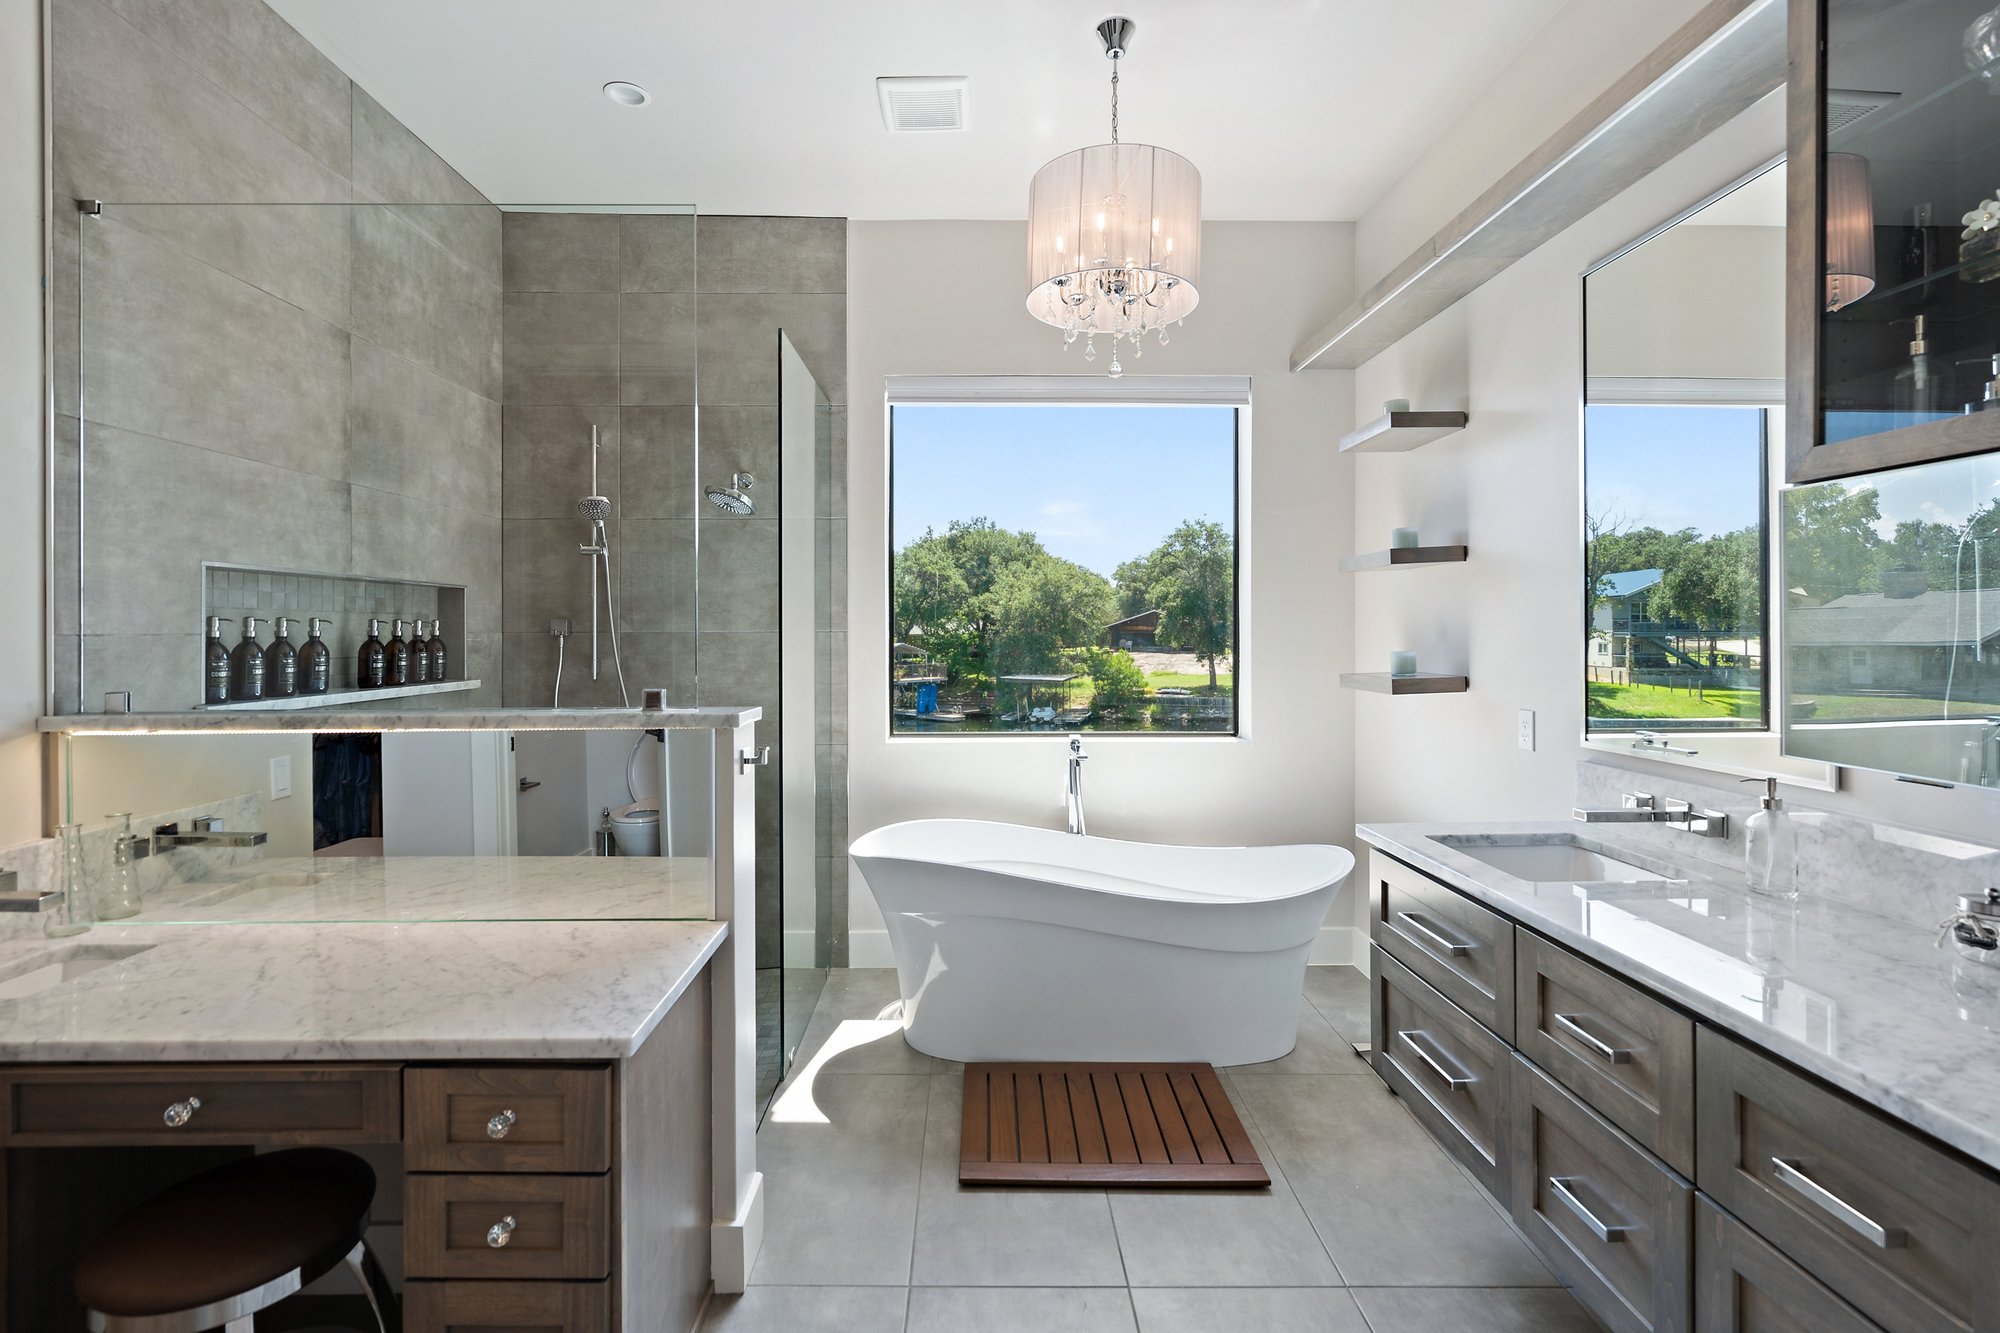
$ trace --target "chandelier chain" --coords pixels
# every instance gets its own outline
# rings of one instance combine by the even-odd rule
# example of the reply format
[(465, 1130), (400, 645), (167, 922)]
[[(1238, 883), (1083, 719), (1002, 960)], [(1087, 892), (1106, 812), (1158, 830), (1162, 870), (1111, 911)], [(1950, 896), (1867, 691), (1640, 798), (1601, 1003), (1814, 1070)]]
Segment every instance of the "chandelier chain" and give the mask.
[(1115, 52), (1111, 57), (1112, 62), (1111, 85), (1111, 142), (1116, 145), (1119, 141), (1119, 55)]

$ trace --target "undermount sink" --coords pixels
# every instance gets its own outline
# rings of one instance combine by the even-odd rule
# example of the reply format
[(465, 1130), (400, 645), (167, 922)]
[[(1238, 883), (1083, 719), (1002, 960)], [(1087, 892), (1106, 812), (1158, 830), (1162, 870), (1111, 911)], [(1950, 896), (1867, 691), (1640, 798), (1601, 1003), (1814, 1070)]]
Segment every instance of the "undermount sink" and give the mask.
[(1664, 880), (1668, 877), (1581, 845), (1572, 840), (1495, 844), (1444, 837), (1437, 840), (1512, 877), (1532, 882), (1635, 882)]
[(0, 969), (0, 1001), (21, 999), (43, 992), (147, 951), (153, 945), (120, 945), (76, 944), (44, 950)]

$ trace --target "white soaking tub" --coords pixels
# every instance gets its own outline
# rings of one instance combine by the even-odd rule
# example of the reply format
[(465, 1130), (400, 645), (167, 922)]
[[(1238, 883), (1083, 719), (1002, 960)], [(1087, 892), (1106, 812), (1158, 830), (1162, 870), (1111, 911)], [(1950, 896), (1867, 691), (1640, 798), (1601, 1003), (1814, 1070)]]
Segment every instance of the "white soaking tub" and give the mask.
[(1127, 842), (987, 821), (923, 820), (888, 825), (857, 838), (849, 849), (884, 912), (899, 974), (905, 1037), (919, 1052), (957, 1061), (1197, 1061), (1232, 1066), (1280, 1058), (1294, 1046), (1307, 953), (1354, 861), (1348, 850), (1328, 845), (1221, 848)]

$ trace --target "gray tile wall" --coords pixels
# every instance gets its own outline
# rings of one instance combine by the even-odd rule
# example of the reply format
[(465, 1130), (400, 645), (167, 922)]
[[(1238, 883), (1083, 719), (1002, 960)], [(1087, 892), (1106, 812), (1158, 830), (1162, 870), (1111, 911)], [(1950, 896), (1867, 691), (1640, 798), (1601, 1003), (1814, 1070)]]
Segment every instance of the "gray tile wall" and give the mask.
[[(587, 654), (589, 587), (574, 504), (589, 478), (589, 430), (595, 423), (603, 446), (599, 484), (615, 503), (611, 531), (628, 687), (666, 685), (673, 700), (761, 704), (773, 749), (789, 743), (814, 745), (820, 793), (815, 819), (823, 963), (845, 964), (845, 851), (845, 220), (507, 212), (503, 226), (503, 494), (506, 703), (525, 706), (550, 702), (555, 654), (549, 619), (572, 621), (563, 689), (564, 703), (616, 703), (616, 682), (607, 668), (594, 684), (577, 665)], [(782, 650), (817, 655), (821, 686), (816, 718), (781, 717), (777, 520), (787, 502), (813, 503), (819, 549), (815, 642)], [(782, 479), (778, 468), (777, 334), (784, 329), (832, 400), (812, 478)], [(779, 963), (779, 764), (758, 771), (760, 912), (771, 927), (759, 941), (760, 967)], [(755, 474), (756, 515), (732, 518), (706, 507), (700, 491), (738, 471)]]
[[(204, 560), (275, 570), (321, 570), (466, 587), (464, 671), (490, 682), (482, 702), (499, 702), (501, 523), (501, 221), (488, 201), (259, 0), (52, 0), (55, 197), (107, 200), (102, 218), (57, 214), (58, 500), (58, 707), (128, 688), (138, 708), (185, 709), (199, 702)], [(356, 646), (334, 640), (336, 662)]]

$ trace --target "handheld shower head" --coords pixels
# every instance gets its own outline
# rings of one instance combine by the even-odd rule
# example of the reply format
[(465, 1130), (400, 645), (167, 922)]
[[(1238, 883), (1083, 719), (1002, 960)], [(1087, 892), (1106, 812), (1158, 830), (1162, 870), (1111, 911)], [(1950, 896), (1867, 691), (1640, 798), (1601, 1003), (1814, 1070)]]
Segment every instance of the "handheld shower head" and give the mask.
[(748, 493), (753, 487), (754, 481), (752, 474), (738, 472), (733, 475), (731, 485), (727, 487), (713, 486), (705, 488), (705, 496), (712, 505), (725, 512), (738, 516), (754, 514), (755, 505)]
[(602, 523), (610, 517), (612, 512), (612, 501), (607, 497), (596, 494), (579, 499), (576, 506), (577, 513), (587, 521), (594, 523)]

